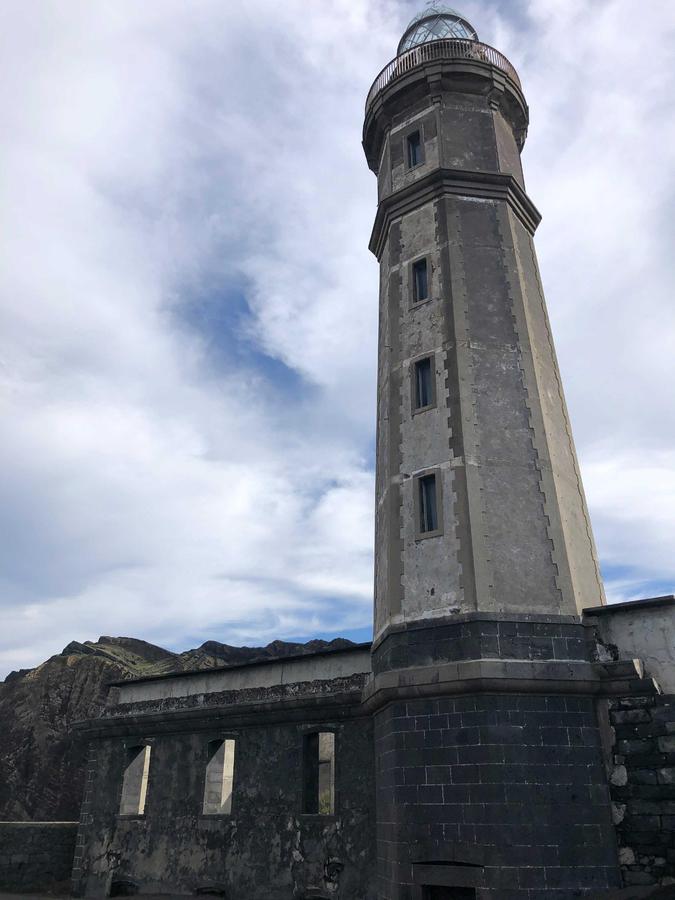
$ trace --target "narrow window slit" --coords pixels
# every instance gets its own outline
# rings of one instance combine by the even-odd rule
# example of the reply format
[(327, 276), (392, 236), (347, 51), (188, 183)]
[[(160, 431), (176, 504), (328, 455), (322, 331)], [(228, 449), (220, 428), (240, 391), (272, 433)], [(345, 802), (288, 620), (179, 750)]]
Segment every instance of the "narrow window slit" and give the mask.
[(436, 477), (435, 473), (428, 475), (418, 478), (419, 492), (420, 533), (424, 534), (438, 530), (438, 517), (437, 500)]
[(426, 259), (422, 259), (413, 263), (412, 269), (413, 291), (413, 302), (418, 303), (428, 299), (428, 272)]
[(335, 808), (335, 735), (331, 732), (305, 734), (303, 753), (304, 775), (304, 812), (308, 814), (330, 815), (334, 814)]
[(206, 766), (203, 803), (203, 815), (231, 815), (232, 807), (233, 781), (235, 752), (235, 739), (230, 739), (210, 741), (208, 747), (208, 761)]
[(120, 815), (144, 815), (148, 785), (148, 781), (151, 747), (146, 745), (132, 747), (127, 749), (126, 762), (123, 779), (120, 807)]
[(419, 131), (415, 131), (407, 136), (406, 142), (408, 167), (413, 168), (422, 162), (422, 151), (421, 136)]
[(435, 401), (433, 379), (432, 360), (431, 356), (423, 359), (416, 361), (414, 365), (414, 409), (417, 410), (433, 405)]

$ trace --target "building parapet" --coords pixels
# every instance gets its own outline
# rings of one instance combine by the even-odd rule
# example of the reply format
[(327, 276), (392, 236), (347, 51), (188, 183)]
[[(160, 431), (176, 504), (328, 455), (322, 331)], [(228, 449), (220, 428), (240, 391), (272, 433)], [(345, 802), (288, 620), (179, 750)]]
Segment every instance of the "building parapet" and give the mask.
[(293, 683), (331, 680), (359, 674), (368, 674), (371, 670), (370, 643), (363, 643), (348, 648), (259, 661), (238, 665), (173, 673), (111, 683), (108, 706), (191, 697), (195, 695), (275, 687)]

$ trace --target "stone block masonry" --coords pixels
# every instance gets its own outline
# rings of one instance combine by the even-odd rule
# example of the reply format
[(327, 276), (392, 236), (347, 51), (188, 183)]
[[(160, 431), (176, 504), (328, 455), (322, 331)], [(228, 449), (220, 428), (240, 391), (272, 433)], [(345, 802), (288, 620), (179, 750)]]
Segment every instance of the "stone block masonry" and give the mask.
[(0, 822), (0, 890), (24, 893), (41, 891), (66, 892), (69, 885), (78, 826), (78, 822)]
[(600, 751), (593, 699), (581, 696), (486, 694), (393, 703), (376, 716), (378, 830), (381, 836), (378, 864), (381, 897), (414, 898), (419, 860), (434, 860), (452, 867), (468, 867), (465, 883), (477, 889), (477, 897), (504, 900), (536, 900), (577, 896), (594, 897), (616, 886), (616, 845), (608, 812), (608, 791)]
[(614, 740), (611, 779), (611, 792), (619, 845), (619, 852), (623, 878), (626, 885), (675, 885), (675, 695), (626, 698), (610, 701), (610, 718)]

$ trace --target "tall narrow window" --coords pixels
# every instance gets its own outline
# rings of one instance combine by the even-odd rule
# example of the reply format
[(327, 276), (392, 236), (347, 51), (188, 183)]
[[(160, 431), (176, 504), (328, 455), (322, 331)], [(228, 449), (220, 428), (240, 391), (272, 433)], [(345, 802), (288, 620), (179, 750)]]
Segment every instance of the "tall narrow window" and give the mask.
[(120, 815), (143, 815), (145, 811), (151, 748), (149, 745), (131, 747), (127, 751), (127, 761), (123, 777), (122, 794), (120, 806)]
[(206, 766), (203, 805), (203, 813), (209, 815), (231, 815), (232, 804), (235, 746), (235, 741), (231, 739), (211, 741), (208, 746), (208, 761)]
[(414, 362), (414, 410), (419, 410), (431, 406), (435, 403), (435, 398), (434, 383), (432, 365), (433, 357), (428, 357)]
[(427, 259), (422, 259), (412, 263), (413, 300), (414, 303), (422, 302), (428, 298), (428, 282)]
[(439, 526), (438, 521), (436, 478), (435, 473), (418, 478), (419, 498), (419, 518), (420, 534), (437, 531)]
[(406, 142), (408, 167), (413, 168), (422, 162), (422, 151), (421, 136), (419, 131), (415, 131), (407, 136)]
[(304, 771), (304, 812), (309, 814), (332, 815), (335, 810), (335, 735), (329, 732), (305, 734), (304, 743), (303, 761)]

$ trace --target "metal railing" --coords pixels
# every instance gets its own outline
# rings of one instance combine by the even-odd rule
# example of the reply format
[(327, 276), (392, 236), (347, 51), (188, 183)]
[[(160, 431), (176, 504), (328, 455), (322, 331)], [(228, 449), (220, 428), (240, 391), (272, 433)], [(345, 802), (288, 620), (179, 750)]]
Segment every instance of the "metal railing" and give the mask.
[(421, 44), (412, 48), (394, 59), (380, 72), (369, 91), (366, 103), (366, 109), (376, 95), (388, 84), (424, 63), (444, 59), (458, 59), (485, 62), (505, 72), (520, 88), (520, 80), (514, 67), (504, 55), (492, 47), (474, 40), (462, 39), (443, 39)]

